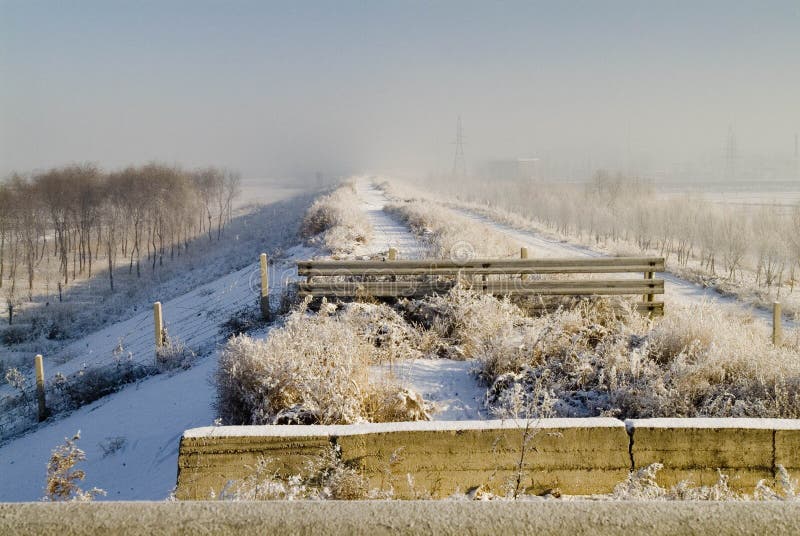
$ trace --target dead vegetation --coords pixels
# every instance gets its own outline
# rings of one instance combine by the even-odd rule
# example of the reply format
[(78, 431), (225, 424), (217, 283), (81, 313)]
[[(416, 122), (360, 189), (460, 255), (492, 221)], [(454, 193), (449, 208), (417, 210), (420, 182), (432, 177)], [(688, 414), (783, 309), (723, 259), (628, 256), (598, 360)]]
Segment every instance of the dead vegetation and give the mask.
[(435, 257), (444, 259), (465, 260), (472, 258), (503, 258), (519, 254), (519, 245), (506, 235), (433, 202), (419, 199), (388, 204), (385, 210), (410, 226), (413, 232), (425, 242)]
[(359, 206), (360, 202), (357, 196), (355, 183), (351, 181), (345, 183), (331, 193), (317, 199), (307, 211), (301, 227), (301, 235), (313, 243), (322, 245), (334, 255), (338, 255), (351, 253), (356, 245), (368, 242), (373, 232), (372, 226), (368, 219)]
[(80, 438), (80, 431), (71, 438), (65, 438), (65, 443), (53, 449), (47, 468), (47, 477), (45, 501), (91, 501), (98, 496), (105, 495), (105, 491), (97, 488), (93, 488), (86, 491), (82, 490), (78, 483), (84, 480), (86, 476), (84, 470), (74, 468), (79, 463), (86, 459), (84, 451), (77, 447), (77, 442)]
[[(369, 365), (393, 358), (414, 338), (414, 332), (399, 321), (396, 314), (385, 306), (362, 304), (349, 304), (339, 308), (323, 302), (318, 313), (309, 313), (307, 300), (288, 316), (283, 327), (273, 329), (265, 340), (255, 340), (245, 336), (232, 337), (223, 351), (217, 376), (219, 414), (225, 424), (346, 424), (366, 421), (379, 422), (427, 419), (420, 397), (387, 380), (376, 382), (369, 379)], [(381, 321), (381, 312), (392, 321)], [(393, 331), (396, 325), (403, 333)]]

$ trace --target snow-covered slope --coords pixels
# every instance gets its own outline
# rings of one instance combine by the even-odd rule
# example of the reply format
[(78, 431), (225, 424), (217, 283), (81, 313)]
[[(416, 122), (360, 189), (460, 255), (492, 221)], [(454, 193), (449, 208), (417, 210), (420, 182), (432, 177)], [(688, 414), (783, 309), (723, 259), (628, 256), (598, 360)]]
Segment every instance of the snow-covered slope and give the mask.
[[(185, 429), (212, 424), (215, 414), (213, 407), (215, 393), (211, 377), (216, 367), (218, 355), (216, 346), (223, 339), (219, 332), (220, 325), (230, 314), (248, 303), (255, 303), (259, 282), (257, 263), (165, 303), (164, 308), (169, 332), (180, 337), (194, 348), (212, 349), (188, 370), (153, 377), (125, 387), (120, 391), (81, 408), (66, 416), (41, 425), (31, 432), (0, 447), (0, 501), (21, 501), (36, 500), (42, 497), (48, 459), (52, 449), (80, 429), (82, 437), (78, 445), (86, 451), (87, 459), (81, 466), (87, 473), (86, 488), (96, 486), (107, 491), (109, 500), (166, 499), (175, 483), (179, 439)], [(137, 342), (135, 359), (152, 359), (153, 336), (152, 314), (147, 310), (127, 321), (113, 325), (72, 344), (77, 348), (89, 352), (91, 364), (113, 359), (112, 351), (119, 338), (127, 335)], [(270, 297), (276, 300), (287, 279), (296, 273), (294, 261), (311, 256), (311, 250), (297, 245), (271, 266)], [(80, 365), (72, 360), (49, 372), (71, 370)], [(120, 446), (115, 452), (107, 453), (115, 444)]]

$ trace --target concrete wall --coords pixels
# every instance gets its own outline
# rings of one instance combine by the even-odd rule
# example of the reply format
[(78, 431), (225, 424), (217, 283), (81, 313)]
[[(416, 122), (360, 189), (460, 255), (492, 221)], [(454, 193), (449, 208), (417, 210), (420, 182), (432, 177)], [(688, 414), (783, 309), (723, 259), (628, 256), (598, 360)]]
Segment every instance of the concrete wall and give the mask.
[[(624, 424), (620, 420), (598, 418), (594, 419), (550, 419), (531, 421), (528, 432), (524, 421), (478, 421), (394, 423), (345, 426), (263, 426), (202, 428), (187, 431), (181, 441), (176, 496), (180, 499), (208, 499), (213, 489), (217, 495), (229, 480), (242, 479), (259, 458), (269, 459), (271, 469), (282, 475), (296, 474), (308, 457), (331, 445), (340, 445), (342, 459), (360, 469), (369, 479), (371, 487), (385, 489), (393, 488), (398, 498), (414, 498), (429, 492), (435, 497), (444, 497), (479, 486), (498, 491), (515, 476), (526, 433), (529, 438), (524, 463), (526, 469), (521, 485), (526, 492), (539, 494), (555, 488), (567, 494), (601, 493), (610, 491), (616, 483), (624, 479), (630, 469), (629, 440)], [(413, 478), (413, 486), (408, 480), (409, 473)]]
[(772, 484), (779, 463), (797, 477), (800, 467), (800, 421), (791, 419), (759, 419), (739, 418), (695, 419), (662, 418), (625, 421), (631, 436), (631, 452), (635, 468), (641, 468), (657, 461), (665, 466), (657, 475), (658, 484), (667, 487), (687, 479), (697, 485), (711, 485), (718, 482), (719, 471), (729, 476), (729, 484), (732, 488), (750, 492), (760, 479)]
[(633, 469), (659, 462), (665, 467), (658, 475), (660, 485), (669, 486), (688, 479), (698, 486), (716, 483), (719, 469), (730, 477), (730, 486), (750, 493), (761, 478), (771, 483), (779, 463), (796, 476), (800, 473), (800, 421), (775, 419), (654, 419), (622, 421), (597, 417), (591, 419), (545, 419), (537, 421), (471, 421), (370, 424), (346, 426), (272, 426), (210, 427), (187, 430), (181, 442), (176, 496), (180, 499), (206, 499), (220, 492), (229, 481), (246, 477), (260, 458), (269, 459), (270, 469), (285, 477), (300, 472), (306, 461), (333, 445), (338, 445), (344, 461), (358, 468), (369, 479), (372, 488), (387, 489), (391, 485), (399, 498), (416, 498), (430, 493), (435, 497), (445, 497), (477, 486), (497, 492), (514, 480), (527, 434), (522, 489), (528, 494), (541, 494), (556, 489), (565, 494), (609, 493)]
[(363, 535), (434, 534), (448, 536), (514, 534), (589, 536), (607, 535), (628, 536), (645, 532), (649, 536), (698, 534), (729, 535), (800, 534), (800, 503), (712, 502), (550, 501), (356, 501), (170, 502), (23, 503), (19, 504), (0, 504), (0, 535), (75, 536), (104, 534), (123, 535), (192, 535), (196, 534), (277, 535), (318, 535), (336, 534)]

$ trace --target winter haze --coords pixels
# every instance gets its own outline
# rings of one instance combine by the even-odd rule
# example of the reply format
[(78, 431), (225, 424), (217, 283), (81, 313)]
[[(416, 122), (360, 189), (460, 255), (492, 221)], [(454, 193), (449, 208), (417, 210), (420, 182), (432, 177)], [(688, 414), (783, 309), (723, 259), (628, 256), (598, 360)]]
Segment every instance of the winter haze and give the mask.
[[(690, 166), (709, 176), (724, 157), (727, 135), (733, 129), (740, 157), (779, 163), (794, 156), (794, 138), (800, 127), (800, 4), (794, 1), (740, 2), (329, 2), (297, 3), (247, 2), (27, 2), (3, 0), (0, 11), (0, 174), (89, 160), (107, 168), (152, 160), (195, 166), (212, 164), (234, 167), (246, 178), (381, 171), (449, 172), (452, 167), (456, 117), (463, 116), (467, 164), (472, 170), (493, 159), (536, 157), (545, 162), (548, 176), (583, 178), (599, 166), (645, 174), (671, 174)], [(755, 171), (782, 165), (755, 164)]]

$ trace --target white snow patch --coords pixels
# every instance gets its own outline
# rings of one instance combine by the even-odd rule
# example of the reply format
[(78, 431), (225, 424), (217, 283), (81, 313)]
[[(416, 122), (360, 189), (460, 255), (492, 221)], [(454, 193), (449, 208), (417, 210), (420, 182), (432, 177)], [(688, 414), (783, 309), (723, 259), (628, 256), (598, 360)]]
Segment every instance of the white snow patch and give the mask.
[[(166, 498), (176, 485), (178, 448), (183, 430), (213, 423), (214, 413), (211, 404), (215, 396), (210, 377), (216, 366), (218, 356), (214, 355), (201, 360), (189, 370), (172, 375), (160, 375), (138, 383), (77, 410), (65, 418), (41, 426), (34, 431), (0, 447), (0, 501), (37, 501), (44, 495), (46, 468), (52, 449), (80, 430), (82, 435), (77, 445), (86, 452), (87, 460), (77, 466), (86, 471), (86, 480), (78, 484), (84, 489), (98, 487), (107, 491), (106, 500), (157, 500)], [(123, 438), (120, 450), (104, 456), (103, 446), (114, 438)]]
[(626, 419), (625, 424), (628, 429), (645, 428), (686, 428), (709, 429), (719, 428), (728, 429), (734, 428), (743, 429), (800, 430), (800, 419), (747, 418), (652, 418), (650, 419)]
[(422, 395), (425, 401), (435, 404), (431, 419), (445, 421), (478, 420), (486, 419), (483, 402), (487, 388), (480, 385), (472, 371), (475, 366), (475, 361), (460, 361), (439, 358), (437, 359), (418, 359), (373, 366), (373, 375), (379, 375), (396, 379), (404, 387), (409, 388)]
[(624, 428), (624, 422), (613, 418), (594, 417), (590, 418), (564, 418), (523, 420), (519, 419), (452, 421), (417, 421), (386, 423), (367, 423), (348, 425), (280, 425), (203, 427), (189, 430), (184, 433), (184, 438), (239, 437), (265, 436), (270, 437), (305, 437), (359, 435), (373, 433), (428, 431), (440, 431), (445, 432), (465, 430), (505, 430), (524, 429), (528, 426), (533, 429), (586, 428)]

